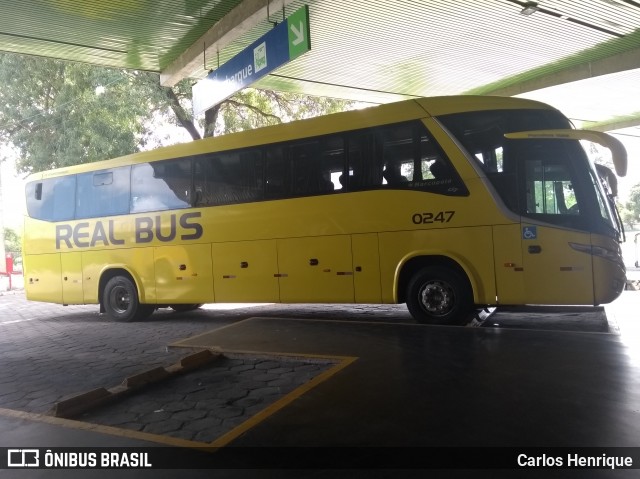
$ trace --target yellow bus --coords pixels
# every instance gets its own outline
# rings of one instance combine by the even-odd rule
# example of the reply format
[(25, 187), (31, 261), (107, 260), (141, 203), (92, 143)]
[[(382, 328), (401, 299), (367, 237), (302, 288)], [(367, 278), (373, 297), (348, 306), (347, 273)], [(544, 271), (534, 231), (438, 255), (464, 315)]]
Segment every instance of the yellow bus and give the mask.
[(455, 324), (466, 320), (475, 306), (537, 304), (596, 305), (614, 300), (624, 288), (625, 271), (619, 246), (621, 227), (604, 180), (578, 140), (588, 138), (610, 148), (618, 176), (626, 173), (626, 153), (619, 142), (606, 134), (573, 129), (566, 117), (548, 105), (516, 98), (461, 96), (417, 99), (191, 142), (104, 161), (32, 174), (26, 186), (27, 212), (24, 231), (24, 270), (27, 299), (66, 304), (97, 304), (113, 320), (140, 320), (162, 306), (186, 311), (211, 302), (352, 303), (404, 303), (418, 322)]

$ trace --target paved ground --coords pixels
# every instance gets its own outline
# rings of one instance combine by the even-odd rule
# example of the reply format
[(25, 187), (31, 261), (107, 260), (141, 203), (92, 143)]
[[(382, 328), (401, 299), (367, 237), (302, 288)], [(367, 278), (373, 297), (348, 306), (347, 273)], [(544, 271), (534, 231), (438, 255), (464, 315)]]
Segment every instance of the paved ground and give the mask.
[(159, 366), (169, 366), (193, 351), (167, 347), (175, 341), (215, 329), (256, 314), (269, 307), (242, 308), (234, 310), (205, 310), (188, 313), (177, 313), (164, 310), (157, 312), (147, 321), (136, 323), (114, 323), (98, 313), (97, 306), (64, 306), (26, 301), (22, 291), (0, 295), (0, 407), (39, 413), (46, 413), (56, 402), (98, 387), (112, 387), (121, 383), (125, 378)]
[[(25, 301), (23, 291), (0, 293), (0, 407), (40, 413), (46, 412), (58, 401), (94, 388), (115, 386), (128, 376), (159, 366), (168, 366), (190, 352), (167, 347), (173, 342), (234, 323), (251, 316), (314, 318), (384, 322), (388, 321), (414, 323), (404, 305), (265, 305), (235, 309), (216, 309), (214, 304), (202, 310), (188, 313), (177, 313), (161, 309), (145, 322), (131, 323), (114, 323), (98, 313), (98, 306), (65, 306)], [(578, 330), (595, 332), (608, 330), (603, 310), (579, 308), (558, 314), (554, 309), (538, 309), (517, 312), (511, 311), (499, 312), (490, 318), (484, 327), (505, 327)]]
[[(417, 353), (422, 358), (450, 354), (449, 336), (465, 341), (479, 337), (480, 345), (474, 354), (484, 354), (494, 362), (503, 356), (492, 349), (502, 338), (517, 342), (512, 351), (523, 356), (538, 354), (561, 371), (568, 368), (569, 377), (575, 377), (572, 361), (557, 361), (545, 351), (550, 340), (562, 352), (569, 343), (581, 343), (566, 353), (573, 358), (579, 356), (581, 366), (597, 359), (584, 344), (602, 343), (619, 345), (631, 358), (640, 345), (626, 339), (640, 336), (619, 334), (636, 321), (626, 323), (619, 329), (614, 316), (624, 319), (637, 311), (639, 292), (626, 292), (618, 303), (605, 312), (602, 308), (533, 308), (500, 310), (481, 326), (485, 329), (532, 329), (553, 331), (495, 333), (491, 331), (465, 331), (472, 334), (457, 334), (447, 327), (395, 327), (377, 323), (415, 324), (403, 306), (323, 305), (263, 305), (230, 309), (220, 305), (188, 313), (176, 313), (164, 309), (141, 323), (114, 323), (98, 313), (97, 306), (64, 306), (27, 302), (21, 291), (0, 294), (0, 408), (44, 414), (58, 401), (95, 388), (116, 386), (126, 377), (157, 367), (173, 364), (193, 350), (168, 346), (186, 338), (195, 338), (190, 344), (198, 344), (196, 336), (215, 330), (219, 336), (232, 340), (233, 350), (249, 349), (270, 340), (246, 324), (224, 328), (252, 317), (315, 319), (309, 324), (334, 331), (343, 327), (351, 333), (345, 337), (361, 348), (377, 350), (381, 361), (370, 371), (364, 358), (344, 370), (349, 373), (330, 382), (328, 390), (347, 388), (340, 380), (359, 381), (379, 372), (393, 350), (398, 355), (387, 367), (392, 367), (404, 354)], [(229, 355), (210, 367), (153, 387), (111, 406), (93, 410), (77, 418), (83, 421), (125, 428), (140, 434), (161, 434), (177, 440), (211, 442), (306, 381), (312, 381), (333, 365), (329, 362), (301, 357), (253, 357), (249, 355)], [(302, 341), (301, 322), (272, 320), (261, 326), (277, 330), (269, 332), (286, 341), (286, 348), (276, 351), (297, 352), (296, 339)], [(334, 407), (320, 407), (312, 402), (321, 398), (317, 389), (302, 400), (316, 413), (334, 414)], [(255, 437), (272, 436), (273, 421), (252, 428)], [(5, 416), (5, 423), (18, 422), (18, 431), (48, 428)], [(322, 342), (312, 334), (305, 344), (331, 352), (331, 342)], [(284, 408), (284, 428), (298, 427), (301, 418), (286, 420), (296, 407)], [(394, 396), (394, 401), (381, 402), (387, 406), (405, 401), (391, 388), (384, 394)], [(382, 394), (371, 394), (364, 387), (355, 389), (370, 402)], [(464, 369), (475, 362), (461, 361), (457, 354), (450, 364)], [(600, 382), (618, 384), (609, 369), (605, 377), (598, 377)], [(418, 344), (397, 342), (399, 335), (404, 335)], [(432, 370), (436, 381), (449, 380), (436, 370)], [(487, 418), (477, 431), (486, 431), (492, 422)], [(485, 378), (490, 384), (495, 375), (493, 371)], [(424, 340), (414, 337), (413, 331), (424, 335)], [(575, 331), (588, 334), (565, 334), (561, 331)], [(366, 336), (372, 327), (378, 336)], [(306, 415), (304, 421), (314, 421), (314, 415)], [(76, 432), (70, 431), (63, 438), (75, 437)], [(131, 435), (130, 439), (145, 440), (143, 436)], [(529, 369), (518, 369), (519, 374), (529, 374)], [(380, 336), (379, 327), (390, 333)], [(289, 438), (290, 432), (275, 435)], [(350, 351), (344, 343), (340, 352)]]
[[(233, 309), (216, 309), (214, 304), (202, 310), (188, 313), (177, 313), (161, 309), (146, 321), (137, 323), (114, 323), (98, 313), (98, 306), (65, 306), (25, 301), (23, 291), (0, 293), (0, 403), (0, 407), (10, 408), (39, 413), (48, 411), (56, 401), (98, 387), (110, 387), (118, 384), (126, 377), (157, 366), (172, 364), (186, 354), (184, 350), (167, 348), (173, 342), (253, 316), (316, 318), (381, 322), (387, 321), (414, 323), (404, 305), (266, 305)], [(511, 312), (497, 312), (485, 326), (598, 331), (606, 331), (606, 323), (603, 311), (581, 309), (558, 316), (553, 310), (533, 310), (524, 315)]]
[(161, 434), (192, 441), (211, 443), (293, 390), (328, 368), (332, 364), (322, 361), (311, 363), (300, 360), (277, 358), (253, 358), (239, 357), (231, 358), (223, 357), (210, 366), (160, 383), (115, 403), (81, 415), (77, 419), (88, 422), (155, 434)]

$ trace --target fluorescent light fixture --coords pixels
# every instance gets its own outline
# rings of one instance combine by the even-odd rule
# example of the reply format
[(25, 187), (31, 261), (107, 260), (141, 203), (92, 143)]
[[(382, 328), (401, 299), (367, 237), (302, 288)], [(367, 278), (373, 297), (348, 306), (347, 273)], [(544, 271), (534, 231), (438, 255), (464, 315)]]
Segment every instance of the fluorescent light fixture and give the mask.
[(538, 4), (535, 2), (526, 2), (523, 4), (523, 8), (520, 13), (523, 15), (527, 16), (531, 15), (537, 11), (538, 11)]

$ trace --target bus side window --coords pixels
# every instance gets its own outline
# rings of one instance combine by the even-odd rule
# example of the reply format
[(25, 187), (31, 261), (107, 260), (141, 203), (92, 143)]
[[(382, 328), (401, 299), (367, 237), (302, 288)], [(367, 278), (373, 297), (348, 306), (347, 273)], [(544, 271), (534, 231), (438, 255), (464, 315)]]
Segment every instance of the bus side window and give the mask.
[(340, 179), (340, 182), (347, 187), (348, 191), (356, 191), (366, 189), (376, 188), (383, 184), (381, 158), (379, 145), (373, 132), (367, 130), (367, 132), (354, 135), (349, 138), (348, 143), (348, 177)]
[(249, 202), (258, 201), (264, 199), (263, 174), (263, 158), (261, 149), (252, 149), (240, 152), (240, 170), (237, 177), (237, 186), (239, 190), (239, 196), (243, 202)]
[(261, 200), (263, 196), (262, 179), (262, 155), (260, 150), (255, 149), (221, 153), (206, 159), (206, 173), (207, 205), (217, 205), (234, 204)]
[(320, 172), (318, 164), (318, 154), (319, 146), (318, 141), (309, 141), (311, 142), (296, 143), (288, 147), (289, 159), (293, 169), (293, 179), (292, 183), (294, 196), (300, 196), (315, 195), (319, 193), (319, 182)]
[(320, 169), (318, 178), (320, 193), (329, 193), (345, 189), (339, 180), (340, 176), (344, 174), (345, 170), (345, 161), (344, 140), (341, 135), (334, 135), (323, 138), (321, 142)]
[(293, 196), (312, 196), (330, 193), (343, 189), (343, 185), (339, 180), (340, 176), (344, 174), (344, 141), (340, 135), (334, 135), (311, 141), (294, 143), (288, 149), (290, 162), (293, 169)]
[(213, 199), (213, 179), (211, 163), (209, 156), (200, 156), (194, 159), (194, 188), (195, 192), (194, 205), (195, 207), (210, 206), (214, 204)]
[(406, 187), (409, 181), (413, 180), (413, 175), (415, 152), (413, 141), (413, 130), (412, 125), (404, 124), (405, 125), (386, 127), (381, 128), (377, 131), (382, 147), (382, 160), (384, 165), (383, 176), (384, 180), (383, 184), (393, 187), (401, 186)]
[(76, 211), (76, 218), (87, 218), (125, 214), (129, 213), (130, 189), (130, 165), (109, 170), (79, 174), (77, 178)]
[(291, 197), (290, 188), (290, 164), (284, 154), (284, 148), (281, 146), (271, 146), (266, 148), (265, 193), (266, 199), (277, 199)]
[(383, 174), (385, 180), (384, 184), (394, 188), (411, 189), (452, 196), (465, 196), (469, 194), (466, 187), (442, 149), (431, 136), (422, 122), (412, 122), (406, 124), (380, 128), (377, 132), (383, 146), (382, 150), (384, 167)]
[(133, 165), (131, 175), (131, 213), (165, 210), (169, 209), (186, 208), (190, 206), (191, 194), (191, 158), (178, 159)]

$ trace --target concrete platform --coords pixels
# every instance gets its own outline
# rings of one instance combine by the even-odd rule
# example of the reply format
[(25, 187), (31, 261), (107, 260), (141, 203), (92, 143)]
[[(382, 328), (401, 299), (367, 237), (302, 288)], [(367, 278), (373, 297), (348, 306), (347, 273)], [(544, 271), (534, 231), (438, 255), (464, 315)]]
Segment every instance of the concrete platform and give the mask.
[[(495, 447), (637, 447), (640, 443), (640, 340), (637, 318), (640, 307), (640, 292), (626, 292), (605, 311), (614, 331), (606, 333), (490, 327), (472, 328), (418, 325), (410, 322), (306, 319), (263, 317), (240, 318), (215, 329), (206, 329), (207, 323), (201, 323), (201, 332), (171, 343), (172, 357), (203, 348), (239, 355), (286, 355), (304, 358), (330, 358), (336, 366), (243, 425), (223, 439), (208, 443), (234, 451), (240, 448), (278, 448), (291, 456), (294, 447), (317, 448), (318, 454), (326, 454), (334, 448), (415, 448), (429, 455), (429, 448), (448, 447), (476, 448)], [(26, 412), (0, 409), (0, 447), (145, 447), (171, 444), (188, 448), (207, 444), (186, 441), (158, 441), (155, 435), (123, 434), (117, 427), (112, 430), (82, 421), (63, 420)], [(114, 471), (4, 471), (0, 471), (2, 477), (89, 477), (110, 476)], [(544, 477), (637, 477), (637, 470), (615, 471), (574, 471), (548, 470)], [(218, 470), (206, 473), (188, 471), (191, 477), (284, 477), (273, 470), (263, 471)], [(125, 477), (175, 477), (175, 471), (118, 471)], [(469, 477), (459, 471), (438, 471), (434, 477)], [(517, 472), (539, 478), (541, 470)], [(315, 477), (321, 473), (308, 470), (302, 475)], [(369, 456), (374, 463), (381, 457)], [(72, 321), (84, 321), (80, 315)], [(403, 478), (412, 472), (403, 470)]]

